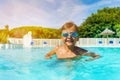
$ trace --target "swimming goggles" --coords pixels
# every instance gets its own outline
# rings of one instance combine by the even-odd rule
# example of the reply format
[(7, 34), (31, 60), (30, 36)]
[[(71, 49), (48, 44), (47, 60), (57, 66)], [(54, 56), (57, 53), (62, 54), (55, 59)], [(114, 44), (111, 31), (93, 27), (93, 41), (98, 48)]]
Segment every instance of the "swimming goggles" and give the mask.
[(73, 37), (78, 37), (78, 33), (77, 32), (73, 32), (69, 33), (65, 32), (66, 33), (62, 33), (61, 36), (66, 37), (70, 36)]

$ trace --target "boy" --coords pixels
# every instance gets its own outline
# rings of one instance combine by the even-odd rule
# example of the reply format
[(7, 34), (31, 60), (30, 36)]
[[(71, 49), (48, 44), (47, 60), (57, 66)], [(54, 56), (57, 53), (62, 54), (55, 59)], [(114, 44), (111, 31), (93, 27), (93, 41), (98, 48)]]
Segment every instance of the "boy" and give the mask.
[(63, 43), (63, 45), (56, 46), (53, 50), (46, 55), (46, 59), (52, 58), (50, 57), (55, 54), (57, 55), (57, 59), (70, 59), (75, 58), (79, 56), (79, 57), (82, 56), (89, 56), (93, 57), (86, 60), (93, 60), (100, 57), (98, 54), (91, 53), (87, 53), (87, 50), (85, 50), (79, 47), (75, 46), (75, 43), (79, 40), (78, 33), (77, 34), (78, 30), (76, 24), (75, 24), (72, 22), (68, 22), (64, 24), (61, 29), (61, 39)]

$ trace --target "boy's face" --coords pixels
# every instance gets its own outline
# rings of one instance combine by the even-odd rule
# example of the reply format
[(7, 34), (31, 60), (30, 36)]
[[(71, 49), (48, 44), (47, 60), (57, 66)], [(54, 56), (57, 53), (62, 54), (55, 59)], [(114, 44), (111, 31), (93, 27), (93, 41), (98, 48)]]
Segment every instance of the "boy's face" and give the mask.
[(62, 30), (61, 38), (64, 44), (66, 44), (68, 46), (74, 46), (76, 42), (77, 40), (78, 42), (79, 37), (78, 39), (78, 34), (74, 28), (68, 28), (70, 29)]

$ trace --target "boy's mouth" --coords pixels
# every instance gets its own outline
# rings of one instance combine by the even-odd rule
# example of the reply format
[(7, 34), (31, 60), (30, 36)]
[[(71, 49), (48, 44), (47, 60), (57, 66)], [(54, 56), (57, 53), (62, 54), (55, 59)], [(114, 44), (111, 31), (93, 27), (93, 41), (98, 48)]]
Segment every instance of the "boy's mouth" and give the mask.
[(72, 39), (66, 39), (65, 42), (74, 42), (74, 40)]

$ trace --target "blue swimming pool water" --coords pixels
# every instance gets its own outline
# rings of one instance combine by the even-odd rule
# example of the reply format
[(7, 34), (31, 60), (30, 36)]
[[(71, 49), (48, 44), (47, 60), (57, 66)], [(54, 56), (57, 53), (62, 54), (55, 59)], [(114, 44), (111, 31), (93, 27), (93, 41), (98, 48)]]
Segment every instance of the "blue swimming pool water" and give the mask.
[(89, 50), (90, 52), (94, 52), (101, 55), (102, 57), (98, 59), (93, 61), (83, 62), (80, 60), (74, 60), (70, 61), (66, 60), (58, 60), (54, 59), (57, 57), (53, 56), (53, 59), (49, 60), (46, 60), (43, 56), (53, 48), (31, 48), (22, 49), (24, 48), (16, 49), (0, 49), (0, 80), (120, 80), (120, 48), (116, 48), (98, 47), (82, 47), (85, 49)]

